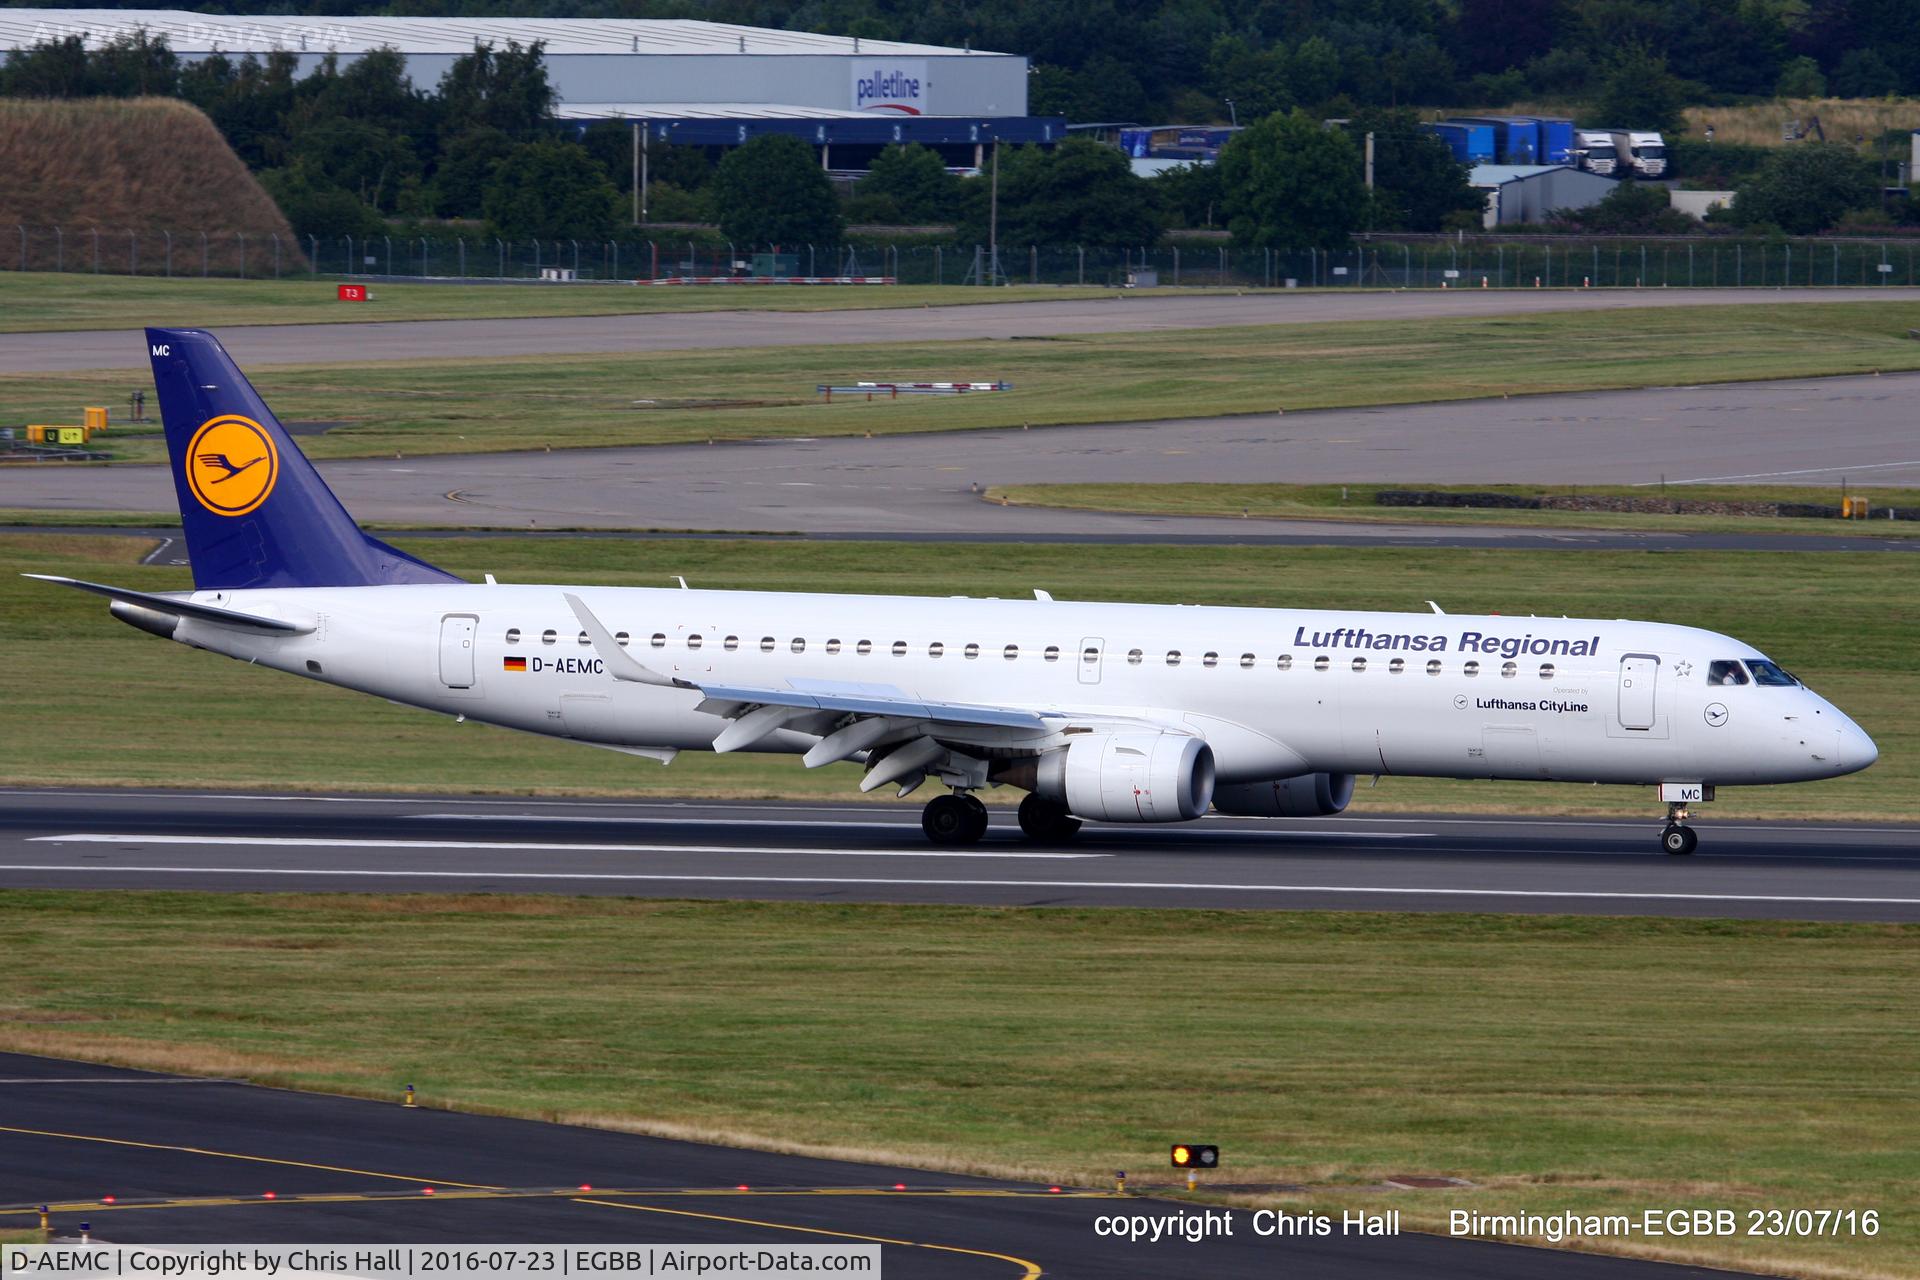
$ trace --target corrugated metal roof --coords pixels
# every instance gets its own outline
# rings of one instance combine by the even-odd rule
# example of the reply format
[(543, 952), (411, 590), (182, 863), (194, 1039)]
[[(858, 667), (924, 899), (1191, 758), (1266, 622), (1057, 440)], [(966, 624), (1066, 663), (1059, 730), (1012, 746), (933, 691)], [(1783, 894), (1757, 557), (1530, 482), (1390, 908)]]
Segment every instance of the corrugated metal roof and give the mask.
[(1472, 167), (1469, 177), (1470, 184), (1477, 187), (1502, 185), (1506, 183), (1533, 177), (1559, 170), (1572, 170), (1572, 165), (1496, 165), (1484, 164)]
[(785, 104), (749, 103), (690, 103), (568, 102), (557, 107), (552, 118), (563, 120), (602, 120), (613, 119), (658, 120), (725, 119), (729, 120), (778, 119), (898, 119), (893, 116), (866, 111), (844, 110)]
[(233, 54), (281, 50), (359, 54), (385, 45), (408, 54), (466, 53), (478, 43), (545, 42), (547, 55), (622, 54), (679, 55), (744, 53), (763, 56), (835, 55), (1006, 57), (1010, 55), (929, 45), (854, 38), (689, 20), (459, 18), (455, 17), (348, 17), (203, 14), (177, 10), (0, 8), (0, 49), (23, 48), (47, 40), (82, 34), (91, 48), (141, 28), (166, 38), (176, 53), (201, 53), (214, 49)]

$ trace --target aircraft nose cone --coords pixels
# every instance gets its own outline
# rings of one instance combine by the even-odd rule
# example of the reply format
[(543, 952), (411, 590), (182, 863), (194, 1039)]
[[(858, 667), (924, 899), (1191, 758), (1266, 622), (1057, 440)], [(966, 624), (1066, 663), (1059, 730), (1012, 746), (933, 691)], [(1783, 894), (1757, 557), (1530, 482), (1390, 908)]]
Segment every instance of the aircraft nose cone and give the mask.
[(1866, 768), (1875, 763), (1878, 757), (1877, 746), (1871, 738), (1855, 724), (1848, 722), (1846, 726), (1838, 731), (1838, 741), (1834, 763), (1837, 773), (1852, 773)]

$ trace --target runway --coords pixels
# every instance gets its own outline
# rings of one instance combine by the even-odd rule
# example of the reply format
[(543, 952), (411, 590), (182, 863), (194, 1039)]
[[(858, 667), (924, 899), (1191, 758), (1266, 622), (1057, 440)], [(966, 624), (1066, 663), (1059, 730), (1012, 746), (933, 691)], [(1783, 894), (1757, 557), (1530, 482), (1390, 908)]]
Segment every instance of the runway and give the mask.
[(1700, 853), (1676, 859), (1658, 853), (1655, 805), (1645, 821), (1362, 816), (1280, 821), (1217, 819), (1165, 828), (1089, 825), (1072, 844), (1043, 848), (1026, 843), (1003, 808), (983, 843), (964, 849), (936, 849), (921, 837), (916, 806), (376, 796), (296, 796), (64, 790), (0, 791), (0, 888), (609, 894), (651, 897), (1056, 906), (1188, 907), (1269, 910), (1456, 911), (1875, 921), (1920, 921), (1920, 829), (1699, 819)]
[[(894, 1280), (1063, 1277), (1121, 1280), (1183, 1274), (1227, 1278), (1301, 1274), (1333, 1280), (1387, 1280), (1410, 1275), (1463, 1280), (1532, 1280), (1545, 1266), (1569, 1280), (1709, 1280), (1726, 1272), (1568, 1253), (1544, 1259), (1539, 1249), (1420, 1235), (1260, 1238), (1241, 1209), (1232, 1238), (1135, 1244), (1095, 1234), (1095, 1219), (1115, 1213), (1174, 1213), (1179, 1204), (1092, 1189), (1016, 1183), (766, 1153), (144, 1072), (14, 1054), (0, 1054), (0, 1228), (31, 1228), (42, 1203), (52, 1207), (55, 1232), (73, 1235), (84, 1221), (98, 1240), (120, 1243), (612, 1243), (781, 1245), (880, 1242), (883, 1273)], [(1410, 1205), (1419, 1197), (1471, 1195), (1452, 1190), (1406, 1192)]]
[[(219, 327), (219, 338), (242, 366), (683, 350), (715, 348), (991, 339), (1101, 332), (1140, 332), (1239, 325), (1307, 324), (1359, 319), (1390, 320), (1674, 306), (1773, 306), (1809, 302), (1910, 302), (1920, 298), (1920, 288), (1857, 288), (1477, 291), (1357, 292), (1267, 291), (1244, 295), (1120, 295), (1055, 302), (991, 303), (908, 309), (888, 308), (884, 290), (874, 292), (874, 309), (823, 312), (723, 311), (520, 319), (342, 323)], [(47, 372), (100, 368), (147, 368), (142, 330), (130, 329), (0, 335), (0, 373)], [(167, 323), (165, 314), (138, 317), (141, 323)]]
[[(1920, 448), (1912, 439), (1911, 406), (1920, 391), (1920, 373), (1549, 395), (1302, 413), (857, 438), (832, 438), (321, 462), (318, 470), (356, 518), (375, 524), (792, 532), (818, 537), (915, 537), (1019, 539), (1389, 541), (1411, 545), (1518, 545), (1710, 548), (1702, 535), (1513, 528), (1402, 523), (1365, 525), (1121, 514), (997, 506), (981, 500), (983, 491), (1006, 484), (1219, 482), (1636, 484), (1650, 491), (1703, 482), (1852, 487), (1920, 483)], [(169, 474), (159, 465), (0, 470), (0, 507), (69, 511), (167, 511), (176, 503)], [(1760, 549), (1811, 549), (1826, 544), (1814, 521), (1785, 521)], [(1861, 525), (1855, 549), (1911, 546)]]

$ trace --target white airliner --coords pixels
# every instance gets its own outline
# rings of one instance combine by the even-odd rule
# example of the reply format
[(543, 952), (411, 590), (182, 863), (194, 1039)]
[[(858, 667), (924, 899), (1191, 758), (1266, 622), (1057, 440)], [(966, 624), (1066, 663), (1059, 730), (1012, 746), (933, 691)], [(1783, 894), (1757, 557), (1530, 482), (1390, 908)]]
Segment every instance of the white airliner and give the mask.
[(1592, 782), (1656, 787), (1668, 814), (1661, 847), (1676, 855), (1696, 848), (1688, 806), (1712, 799), (1715, 787), (1835, 778), (1873, 764), (1877, 747), (1845, 714), (1748, 644), (1702, 629), (1632, 621), (1120, 604), (1006, 600), (468, 583), (362, 534), (215, 338), (202, 330), (147, 330), (195, 590), (161, 595), (50, 577), (112, 598), (113, 615), (139, 628), (204, 650), (451, 715), (669, 761), (681, 750), (792, 753), (809, 769), (848, 760), (863, 767), (862, 791), (939, 784), (922, 824), (936, 844), (969, 844), (988, 827), (977, 792), (1005, 784), (1026, 790), (1018, 823), (1035, 840), (1064, 840), (1086, 819), (1130, 823), (1185, 822), (1208, 814), (1297, 818), (1341, 813), (1360, 774)]

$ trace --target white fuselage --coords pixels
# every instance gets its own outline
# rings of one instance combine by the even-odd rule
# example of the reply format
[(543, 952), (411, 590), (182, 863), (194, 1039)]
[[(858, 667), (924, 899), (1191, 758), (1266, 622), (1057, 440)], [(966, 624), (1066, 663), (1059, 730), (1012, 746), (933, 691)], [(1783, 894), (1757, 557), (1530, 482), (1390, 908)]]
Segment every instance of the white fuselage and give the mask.
[[(708, 749), (728, 721), (702, 710), (699, 691), (615, 681), (562, 597), (570, 590), (651, 670), (690, 681), (774, 688), (799, 680), (866, 683), (924, 698), (1083, 716), (1126, 716), (1206, 739), (1224, 784), (1317, 772), (1631, 783), (1759, 784), (1826, 778), (1863, 768), (1876, 757), (1872, 742), (1845, 714), (1803, 685), (1714, 687), (1706, 675), (1712, 661), (1760, 659), (1751, 646), (1706, 630), (1645, 622), (1008, 600), (506, 585), (432, 585), (194, 593), (192, 600), (313, 625), (312, 633), (274, 638), (188, 618), (173, 638), (259, 664), (476, 721), (630, 750)], [(803, 752), (817, 737), (781, 729), (757, 744), (761, 751)]]

